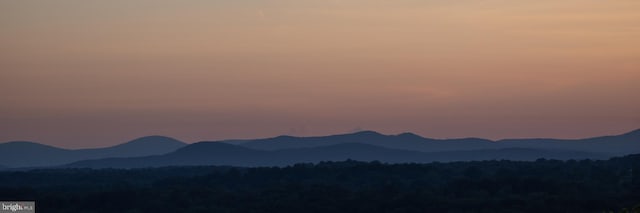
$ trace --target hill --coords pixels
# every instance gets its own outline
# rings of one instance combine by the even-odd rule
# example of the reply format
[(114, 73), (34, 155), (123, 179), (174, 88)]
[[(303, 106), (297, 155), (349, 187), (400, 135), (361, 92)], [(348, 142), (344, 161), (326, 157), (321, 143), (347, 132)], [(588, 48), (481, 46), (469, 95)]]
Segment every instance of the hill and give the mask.
[(43, 167), (61, 165), (81, 160), (106, 158), (113, 157), (133, 157), (153, 155), (166, 154), (186, 145), (187, 144), (169, 137), (157, 136), (149, 136), (136, 139), (125, 143), (110, 147), (87, 149), (75, 149), (77, 150), (59, 148), (28, 141), (18, 141), (3, 143), (0, 144), (0, 164), (8, 168), (25, 167)]
[(270, 151), (252, 149), (236, 145), (227, 144), (220, 142), (199, 142), (182, 148), (174, 152), (163, 155), (131, 158), (113, 158), (81, 161), (63, 166), (69, 168), (140, 168), (151, 167), (212, 165), (250, 167), (265, 166), (285, 166), (300, 163), (316, 163), (326, 161), (336, 161), (353, 160), (370, 162), (371, 161), (378, 161), (386, 163), (427, 163), (436, 161), (441, 162), (461, 161), (506, 160), (532, 161), (541, 158), (564, 160), (571, 159), (602, 159), (608, 157), (592, 153), (515, 148), (488, 150), (462, 151), (433, 152), (429, 153), (414, 151), (392, 149), (365, 144), (353, 143), (345, 143), (319, 147), (288, 149)]
[(282, 136), (264, 139), (248, 140), (235, 144), (250, 148), (264, 150), (276, 150), (298, 148), (307, 148), (324, 146), (347, 143), (358, 143), (371, 145), (394, 149), (428, 152), (457, 151), (490, 150), (516, 148), (583, 152), (598, 153), (602, 155), (617, 156), (631, 154), (640, 153), (640, 129), (624, 134), (620, 135), (568, 140), (564, 139), (509, 139), (494, 141), (478, 138), (440, 139), (425, 138), (421, 136), (411, 133), (405, 133), (397, 135), (385, 135), (371, 131), (366, 131), (348, 134), (314, 137), (304, 137)]

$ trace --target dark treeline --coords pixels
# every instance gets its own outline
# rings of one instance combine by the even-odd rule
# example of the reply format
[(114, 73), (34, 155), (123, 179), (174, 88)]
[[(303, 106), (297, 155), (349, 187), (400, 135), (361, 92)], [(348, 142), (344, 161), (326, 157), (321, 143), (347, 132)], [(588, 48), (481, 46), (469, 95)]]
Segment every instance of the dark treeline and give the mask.
[(351, 161), (310, 164), (299, 164), (287, 167), (251, 168), (217, 167), (174, 167), (124, 170), (118, 169), (56, 169), (0, 172), (0, 200), (36, 200), (38, 212), (323, 212), (545, 212), (640, 212), (640, 154), (603, 161), (572, 161), (540, 160), (533, 162), (493, 161), (416, 164), (384, 164), (377, 162), (368, 163)]

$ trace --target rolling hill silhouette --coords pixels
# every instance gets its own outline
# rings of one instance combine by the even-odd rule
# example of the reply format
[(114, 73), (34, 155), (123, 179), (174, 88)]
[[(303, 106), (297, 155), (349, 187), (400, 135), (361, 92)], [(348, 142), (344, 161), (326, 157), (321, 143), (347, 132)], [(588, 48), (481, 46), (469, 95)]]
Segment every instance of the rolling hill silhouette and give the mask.
[(219, 142), (201, 142), (188, 145), (174, 139), (158, 136), (143, 137), (130, 142), (111, 147), (96, 149), (69, 150), (28, 142), (12, 142), (0, 144), (0, 164), (10, 168), (21, 167), (38, 167), (62, 165), (66, 167), (114, 168), (132, 168), (189, 165), (271, 166), (278, 166), (309, 162), (353, 160), (366, 161), (377, 161), (393, 163), (410, 162), (420, 163), (437, 161), (508, 160), (534, 160), (541, 158), (564, 160), (571, 159), (605, 159), (611, 157), (640, 153), (640, 129), (621, 135), (568, 140), (554, 139), (510, 139), (495, 141), (477, 138), (447, 139), (436, 139), (426, 138), (410, 133), (395, 135), (385, 135), (371, 131), (365, 131), (348, 134), (314, 137), (279, 136), (272, 138), (248, 140), (230, 140)]
[(59, 148), (32, 142), (20, 141), (9, 142), (0, 144), (0, 164), (8, 168), (23, 167), (41, 167), (61, 165), (70, 163), (76, 161), (90, 159), (97, 159), (113, 157), (133, 157), (163, 154), (171, 152), (187, 144), (169, 137), (157, 136), (149, 136), (136, 139), (129, 142), (110, 147), (72, 150)]
[(304, 137), (282, 136), (272, 138), (252, 140), (237, 144), (245, 147), (264, 150), (273, 150), (297, 148), (307, 148), (331, 145), (345, 143), (360, 143), (389, 148), (428, 152), (445, 151), (452, 151), (500, 148), (489, 140), (476, 138), (454, 139), (449, 139), (443, 140), (426, 138), (410, 133), (405, 133), (397, 135), (385, 135), (372, 131), (363, 131), (350, 134), (335, 135), (316, 137)]
[(281, 136), (273, 138), (243, 141), (245, 142), (235, 144), (250, 148), (264, 150), (273, 150), (297, 148), (307, 148), (331, 145), (345, 143), (359, 143), (373, 145), (387, 148), (427, 152), (457, 151), (494, 149), (521, 148), (587, 152), (601, 153), (605, 155), (622, 155), (640, 153), (640, 129), (625, 134), (614, 136), (609, 136), (581, 139), (564, 140), (558, 139), (509, 139), (494, 141), (478, 138), (446, 139), (436, 139), (426, 138), (410, 133), (405, 133), (397, 135), (385, 135), (371, 131), (366, 131), (350, 134), (336, 135), (320, 137), (303, 137)]
[(385, 148), (367, 144), (353, 143), (345, 143), (309, 148), (284, 149), (271, 151), (250, 149), (245, 147), (217, 142), (199, 142), (180, 149), (174, 152), (163, 155), (131, 158), (115, 158), (81, 161), (63, 166), (74, 168), (142, 168), (146, 167), (214, 165), (253, 167), (258, 166), (284, 166), (299, 163), (317, 163), (323, 161), (342, 161), (346, 160), (369, 161), (378, 161), (388, 163), (427, 163), (437, 161), (442, 162), (484, 160), (525, 160), (530, 161), (542, 158), (565, 160), (570, 159), (603, 159), (607, 157), (591, 153), (564, 151), (540, 150), (536, 149), (514, 148), (491, 150), (461, 151), (434, 152), (430, 153)]
[(547, 149), (573, 150), (577, 151), (594, 152), (612, 155), (624, 155), (640, 153), (640, 129), (638, 129), (621, 135), (597, 137), (582, 139), (570, 139), (572, 140), (562, 139), (508, 139), (497, 141), (500, 144), (510, 147), (544, 148)]

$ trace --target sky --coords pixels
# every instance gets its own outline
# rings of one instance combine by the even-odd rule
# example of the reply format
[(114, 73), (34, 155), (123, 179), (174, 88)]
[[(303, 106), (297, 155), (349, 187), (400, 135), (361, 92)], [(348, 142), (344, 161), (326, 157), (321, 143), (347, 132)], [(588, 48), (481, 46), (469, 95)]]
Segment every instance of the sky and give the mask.
[(258, 138), (286, 135), (304, 136), (338, 134), (364, 130), (374, 130), (386, 134), (410, 132), (433, 138), (482, 137), (492, 139), (537, 137), (578, 138), (625, 133), (640, 127), (640, 1), (634, 0), (393, 0), (211, 0), (114, 0), (110, 1), (61, 0), (57, 1), (0, 1), (0, 141), (27, 140), (68, 148), (102, 147), (121, 143), (145, 135), (165, 135), (189, 142), (238, 138)]

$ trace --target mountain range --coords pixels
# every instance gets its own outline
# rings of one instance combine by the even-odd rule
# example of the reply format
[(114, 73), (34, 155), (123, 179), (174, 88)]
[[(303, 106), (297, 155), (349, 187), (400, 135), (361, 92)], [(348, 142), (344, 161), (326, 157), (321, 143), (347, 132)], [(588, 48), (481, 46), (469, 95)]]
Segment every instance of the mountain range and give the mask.
[(286, 149), (273, 151), (257, 150), (235, 145), (216, 142), (199, 142), (164, 155), (129, 158), (115, 158), (81, 161), (63, 166), (69, 168), (137, 168), (190, 165), (226, 165), (247, 167), (268, 166), (284, 166), (299, 163), (315, 163), (323, 161), (341, 161), (350, 159), (360, 161), (379, 161), (387, 163), (427, 163), (436, 161), (440, 162), (486, 160), (499, 160), (503, 159), (525, 161), (532, 161), (540, 158), (564, 160), (573, 159), (604, 159), (608, 156), (582, 152), (545, 150), (521, 148), (493, 149), (469, 151), (432, 152), (428, 153), (415, 151), (392, 149), (365, 144), (353, 143), (345, 143), (309, 148)]
[(588, 152), (600, 153), (610, 155), (618, 155), (631, 154), (640, 152), (640, 129), (622, 135), (598, 137), (582, 139), (507, 139), (495, 141), (479, 138), (443, 139), (439, 139), (425, 138), (412, 133), (406, 133), (395, 135), (385, 135), (372, 131), (364, 131), (350, 134), (316, 137), (303, 137), (281, 136), (273, 138), (236, 142), (237, 145), (260, 150), (275, 150), (297, 148), (307, 148), (346, 143), (361, 143), (388, 148), (426, 152), (456, 151), (494, 149), (517, 148), (546, 149)]
[(176, 150), (187, 145), (186, 143), (168, 137), (158, 136), (147, 136), (114, 146), (102, 148), (80, 149), (65, 149), (27, 141), (17, 141), (2, 143), (0, 145), (0, 165), (11, 168), (20, 167), (43, 167), (61, 165), (83, 160), (116, 157), (134, 157), (154, 155), (165, 154)]
[(271, 138), (247, 140), (235, 140), (204, 142), (189, 144), (167, 137), (155, 136), (144, 137), (116, 146), (103, 148), (70, 150), (29, 142), (10, 142), (0, 144), (0, 165), (8, 168), (31, 167), (51, 167), (132, 168), (189, 165), (271, 166), (281, 166), (299, 163), (310, 163), (324, 161), (337, 161), (350, 159), (362, 161), (378, 161), (392, 163), (415, 162), (415, 163), (484, 160), (516, 160), (529, 161), (541, 158), (562, 160), (575, 159), (605, 159), (611, 157), (640, 153), (640, 129), (625, 134), (581, 139), (510, 139), (494, 141), (480, 138), (442, 139), (425, 138), (416, 134), (406, 133), (395, 135), (385, 135), (372, 131), (365, 131), (347, 134), (313, 137), (280, 136)]

